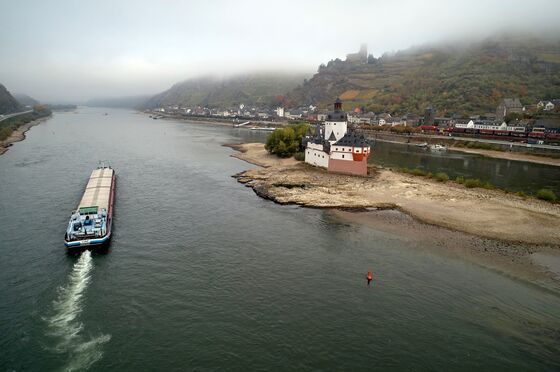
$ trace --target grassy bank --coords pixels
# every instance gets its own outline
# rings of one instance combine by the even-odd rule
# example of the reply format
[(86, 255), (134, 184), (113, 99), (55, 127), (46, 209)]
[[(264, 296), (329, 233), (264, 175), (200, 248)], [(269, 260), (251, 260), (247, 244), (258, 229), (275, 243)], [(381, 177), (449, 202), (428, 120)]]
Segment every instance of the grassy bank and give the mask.
[(464, 186), (467, 188), (480, 188), (492, 190), (500, 190), (506, 193), (514, 193), (519, 196), (524, 197), (532, 197), (554, 203), (558, 202), (558, 198), (553, 191), (546, 189), (541, 189), (529, 194), (522, 192), (516, 192), (503, 187), (499, 187), (489, 182), (485, 182), (478, 179), (472, 178), (456, 177), (453, 181), (445, 172), (432, 173), (419, 168), (409, 169), (405, 167), (397, 170), (403, 173), (429, 178), (443, 183), (448, 182), (453, 182)]
[(33, 111), (33, 112), (9, 118), (0, 122), (0, 141), (7, 139), (13, 132), (15, 130), (21, 126), (32, 121), (51, 115), (52, 112), (45, 106), (36, 106)]
[(463, 148), (476, 149), (488, 150), (497, 151), (506, 151), (503, 146), (504, 145), (493, 144), (484, 142), (472, 141), (457, 141), (452, 145), (455, 147)]

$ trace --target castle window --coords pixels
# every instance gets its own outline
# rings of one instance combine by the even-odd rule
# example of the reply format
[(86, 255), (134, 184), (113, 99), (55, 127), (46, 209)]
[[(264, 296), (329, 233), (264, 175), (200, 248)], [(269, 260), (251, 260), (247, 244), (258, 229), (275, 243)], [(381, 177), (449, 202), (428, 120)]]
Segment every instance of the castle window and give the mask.
[(344, 158), (345, 157), (343, 153), (342, 158)]

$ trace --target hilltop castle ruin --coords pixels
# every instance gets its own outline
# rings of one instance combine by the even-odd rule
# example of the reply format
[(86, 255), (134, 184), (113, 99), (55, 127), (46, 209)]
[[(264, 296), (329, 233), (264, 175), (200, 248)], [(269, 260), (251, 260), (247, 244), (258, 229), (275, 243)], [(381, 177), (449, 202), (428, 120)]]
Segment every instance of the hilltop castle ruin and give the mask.
[(367, 44), (363, 43), (360, 48), (359, 52), (355, 53), (347, 54), (346, 58), (346, 62), (352, 62), (367, 63), (368, 59), (367, 48)]

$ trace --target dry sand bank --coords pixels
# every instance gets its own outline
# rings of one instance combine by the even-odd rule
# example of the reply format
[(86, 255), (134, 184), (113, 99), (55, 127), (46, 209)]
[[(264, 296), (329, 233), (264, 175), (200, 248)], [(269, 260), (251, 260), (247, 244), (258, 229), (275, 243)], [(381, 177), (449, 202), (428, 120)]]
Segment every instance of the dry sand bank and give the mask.
[(560, 269), (553, 264), (560, 261), (560, 206), (533, 199), (526, 199), (499, 191), (480, 189), (469, 189), (453, 183), (439, 183), (435, 181), (378, 168), (371, 168), (369, 177), (359, 177), (331, 174), (322, 169), (309, 166), (293, 159), (280, 159), (267, 153), (262, 144), (228, 145), (237, 150), (232, 156), (262, 167), (249, 170), (235, 175), (238, 181), (252, 188), (260, 196), (282, 204), (293, 204), (317, 208), (333, 208), (330, 212), (334, 219), (349, 221), (382, 231), (390, 232), (419, 243), (424, 247), (431, 247), (435, 252), (466, 260), (503, 274), (532, 283), (560, 294)]
[(291, 159), (279, 159), (266, 153), (262, 144), (248, 144), (236, 146), (241, 152), (232, 155), (262, 167), (242, 172), (235, 176), (239, 181), (252, 188), (258, 195), (282, 204), (295, 204), (308, 207), (329, 208), (371, 208), (398, 209), (423, 222), (487, 238), (511, 242), (558, 245), (560, 241), (560, 205), (529, 198), (525, 198), (495, 190), (471, 189), (452, 183), (441, 183), (432, 180), (394, 172), (380, 168), (371, 168), (369, 177), (357, 177), (327, 173), (324, 169), (309, 166)]
[(560, 166), (560, 158), (556, 158), (544, 156), (534, 155), (514, 152), (500, 151), (491, 150), (475, 149), (464, 148), (458, 147), (451, 147), (450, 150), (482, 155), (488, 157), (504, 159), (508, 160), (521, 161), (556, 166)]

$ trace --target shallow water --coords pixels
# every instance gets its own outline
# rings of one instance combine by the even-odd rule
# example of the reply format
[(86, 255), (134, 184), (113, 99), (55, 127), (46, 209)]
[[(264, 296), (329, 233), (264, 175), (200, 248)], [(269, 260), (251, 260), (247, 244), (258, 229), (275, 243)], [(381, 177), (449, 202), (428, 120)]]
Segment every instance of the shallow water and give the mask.
[(512, 191), (520, 191), (530, 194), (535, 194), (537, 190), (545, 188), (553, 191), (556, 195), (560, 195), (560, 167), (548, 165), (485, 157), (480, 155), (453, 151), (433, 151), (413, 145), (397, 144), (377, 141), (369, 159), (370, 163), (382, 165), (388, 167), (413, 169), (418, 168), (434, 173), (445, 172), (453, 179), (460, 176), (467, 178), (475, 178)]
[[(229, 156), (233, 150), (220, 146), (224, 143), (262, 139), (262, 135), (241, 129), (151, 119), (130, 111), (80, 108), (77, 113), (58, 113), (50, 120), (30, 130), (27, 140), (16, 144), (0, 158), (0, 330), (1, 370), (50, 370), (54, 369), (127, 370), (212, 369), (355, 370), (359, 369), (472, 370), (557, 370), (560, 366), (560, 297), (461, 260), (435, 254), (410, 237), (343, 222), (328, 211), (282, 206), (260, 199), (230, 176), (252, 166)], [(107, 252), (71, 256), (66, 254), (62, 239), (70, 212), (77, 204), (88, 177), (98, 160), (107, 160), (118, 172), (113, 242)], [(364, 273), (373, 271), (373, 283), (367, 287)]]

